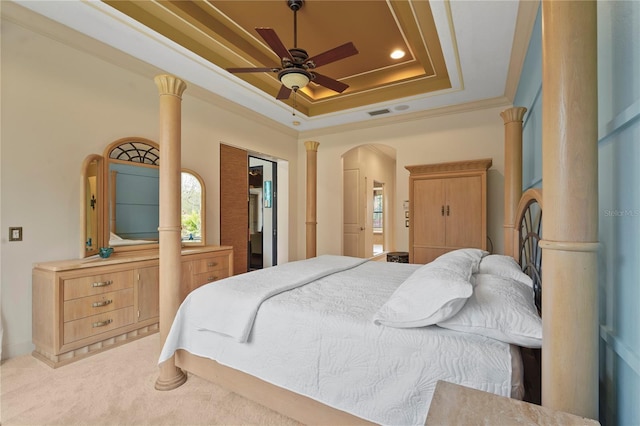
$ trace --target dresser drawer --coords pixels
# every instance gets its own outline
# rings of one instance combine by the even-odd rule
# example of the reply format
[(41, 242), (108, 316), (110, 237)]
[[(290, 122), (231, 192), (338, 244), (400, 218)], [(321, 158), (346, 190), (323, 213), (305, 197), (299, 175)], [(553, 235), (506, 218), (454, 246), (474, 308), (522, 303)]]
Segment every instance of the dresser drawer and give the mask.
[(133, 273), (130, 269), (129, 271), (114, 272), (69, 279), (64, 279), (64, 300), (67, 300), (115, 291), (133, 287)]
[(91, 296), (69, 300), (64, 302), (64, 312), (63, 316), (64, 322), (72, 321), (82, 318), (115, 310), (134, 305), (134, 292), (132, 287), (128, 289)]
[(78, 340), (99, 334), (134, 323), (134, 306), (125, 308), (116, 310), (64, 323), (63, 337), (64, 344), (68, 344)]
[(202, 273), (198, 274), (194, 274), (192, 278), (192, 290), (198, 287), (211, 282), (220, 280), (229, 276), (228, 270), (220, 270)]
[(193, 261), (193, 274), (199, 274), (207, 272), (220, 271), (228, 271), (229, 265), (229, 259), (228, 255), (223, 255), (219, 256), (214, 256), (198, 260)]

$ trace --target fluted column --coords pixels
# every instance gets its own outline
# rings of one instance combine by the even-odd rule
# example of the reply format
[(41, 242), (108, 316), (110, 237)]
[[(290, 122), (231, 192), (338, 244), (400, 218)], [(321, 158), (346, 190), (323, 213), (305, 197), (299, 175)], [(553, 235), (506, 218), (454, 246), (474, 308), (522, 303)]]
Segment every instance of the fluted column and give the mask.
[(307, 154), (307, 162), (306, 167), (307, 171), (306, 186), (306, 258), (316, 257), (317, 233), (317, 218), (316, 214), (317, 210), (317, 153), (319, 142), (311, 141), (306, 141), (305, 146)]
[(505, 135), (504, 148), (504, 174), (505, 178), (504, 191), (504, 254), (518, 258), (518, 249), (516, 241), (515, 224), (518, 204), (522, 194), (522, 127), (524, 114), (526, 113), (527, 109), (523, 107), (513, 107), (500, 112), (504, 122)]
[[(160, 168), (159, 256), (160, 304), (160, 342), (164, 345), (180, 303), (181, 257), (181, 108), (182, 95), (187, 85), (181, 80), (171, 75), (157, 75), (154, 80), (159, 90), (160, 98), (160, 127), (159, 142), (161, 155)], [(156, 390), (168, 390), (176, 388), (185, 382), (187, 377), (176, 365), (172, 357), (160, 365), (160, 373), (155, 385)]]
[(597, 267), (598, 229), (597, 70), (597, 9), (595, 1), (542, 1), (542, 86), (544, 91), (542, 108), (543, 202), (543, 237), (542, 246), (543, 294), (542, 405), (590, 418), (598, 417), (598, 350)]

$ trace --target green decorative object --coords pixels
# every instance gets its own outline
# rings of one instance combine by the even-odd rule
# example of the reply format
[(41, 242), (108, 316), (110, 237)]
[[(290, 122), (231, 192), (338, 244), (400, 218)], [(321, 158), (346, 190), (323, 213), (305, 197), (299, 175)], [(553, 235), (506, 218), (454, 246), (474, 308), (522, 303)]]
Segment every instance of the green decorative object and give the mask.
[(101, 247), (99, 250), (99, 256), (102, 258), (108, 258), (113, 253), (114, 249), (111, 247)]

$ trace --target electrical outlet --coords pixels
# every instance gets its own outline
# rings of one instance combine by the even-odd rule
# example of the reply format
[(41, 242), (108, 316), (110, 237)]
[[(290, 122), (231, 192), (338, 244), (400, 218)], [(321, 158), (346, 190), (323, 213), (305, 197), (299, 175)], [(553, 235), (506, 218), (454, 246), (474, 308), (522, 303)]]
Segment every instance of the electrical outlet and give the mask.
[(10, 227), (9, 230), (9, 241), (22, 241), (22, 227)]

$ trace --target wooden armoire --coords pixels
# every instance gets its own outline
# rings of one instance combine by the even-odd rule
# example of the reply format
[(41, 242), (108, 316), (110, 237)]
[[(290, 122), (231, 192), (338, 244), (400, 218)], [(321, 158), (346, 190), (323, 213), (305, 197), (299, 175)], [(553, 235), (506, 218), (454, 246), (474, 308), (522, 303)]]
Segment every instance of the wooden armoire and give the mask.
[(409, 263), (426, 264), (444, 253), (460, 248), (487, 248), (487, 172), (492, 164), (491, 158), (466, 161), (420, 165), (404, 166), (410, 172), (409, 185)]

